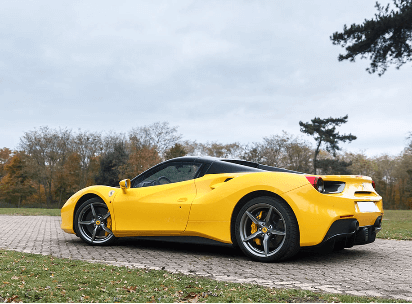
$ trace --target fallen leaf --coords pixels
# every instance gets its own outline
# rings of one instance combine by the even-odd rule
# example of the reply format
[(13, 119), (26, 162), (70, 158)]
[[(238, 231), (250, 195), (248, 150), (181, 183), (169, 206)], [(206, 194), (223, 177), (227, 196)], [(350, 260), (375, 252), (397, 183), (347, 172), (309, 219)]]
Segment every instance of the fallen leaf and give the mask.
[(192, 292), (188, 294), (183, 298), (183, 300), (187, 300), (186, 301), (194, 303), (198, 301), (199, 296), (200, 295), (193, 292)]
[(7, 298), (6, 298), (5, 302), (8, 303), (15, 303), (18, 298), (18, 296), (16, 295), (11, 296), (13, 297)]

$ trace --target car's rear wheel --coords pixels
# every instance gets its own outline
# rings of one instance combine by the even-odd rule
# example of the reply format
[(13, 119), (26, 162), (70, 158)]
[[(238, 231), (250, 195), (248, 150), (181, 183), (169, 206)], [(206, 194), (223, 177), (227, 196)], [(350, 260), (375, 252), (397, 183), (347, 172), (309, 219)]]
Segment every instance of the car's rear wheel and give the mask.
[(115, 237), (112, 232), (111, 222), (111, 215), (105, 203), (100, 198), (91, 198), (82, 204), (78, 209), (76, 213), (74, 222), (77, 234), (79, 235), (82, 240), (89, 244), (96, 245), (107, 245), (112, 243), (115, 239)]
[(299, 251), (299, 231), (297, 221), (293, 212), (287, 204), (280, 199), (265, 196), (255, 198), (251, 200), (242, 207), (237, 217), (235, 227), (236, 239), (239, 246), (244, 253), (256, 261), (269, 262), (283, 260), (291, 257)]

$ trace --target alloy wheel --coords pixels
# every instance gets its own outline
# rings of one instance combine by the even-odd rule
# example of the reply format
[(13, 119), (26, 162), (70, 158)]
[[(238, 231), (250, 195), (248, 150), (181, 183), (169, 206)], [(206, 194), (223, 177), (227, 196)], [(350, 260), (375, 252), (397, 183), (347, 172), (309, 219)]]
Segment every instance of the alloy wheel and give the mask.
[(287, 232), (286, 229), (285, 220), (282, 214), (272, 205), (263, 203), (250, 206), (244, 213), (240, 222), (240, 238), (244, 246), (253, 256), (264, 257), (269, 257), (277, 253), (282, 247), (285, 241)]
[(92, 201), (89, 200), (80, 207), (78, 212), (77, 219), (77, 227), (80, 237), (88, 243), (93, 244), (106, 244), (112, 241), (114, 238), (113, 232), (111, 230), (111, 218), (110, 213), (106, 205), (102, 202), (94, 200)]

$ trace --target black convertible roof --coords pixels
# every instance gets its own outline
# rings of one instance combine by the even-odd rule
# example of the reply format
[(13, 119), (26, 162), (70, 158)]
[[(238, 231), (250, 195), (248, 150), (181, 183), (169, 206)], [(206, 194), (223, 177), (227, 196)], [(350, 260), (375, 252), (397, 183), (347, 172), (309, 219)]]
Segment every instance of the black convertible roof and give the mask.
[(256, 163), (248, 161), (235, 159), (230, 159), (220, 158), (205, 156), (185, 156), (172, 159), (166, 162), (184, 161), (187, 162), (199, 162), (203, 163), (208, 164), (207, 168), (202, 175), (205, 174), (233, 173), (240, 172), (253, 172), (270, 171), (279, 172), (296, 173), (301, 174), (301, 172), (298, 172), (281, 168), (263, 165)]
[(132, 187), (138, 187), (139, 183), (143, 181), (147, 176), (155, 173), (166, 165), (171, 163), (182, 162), (187, 163), (194, 162), (202, 164), (196, 174), (195, 178), (201, 177), (207, 174), (234, 173), (249, 172), (254, 172), (271, 171), (278, 172), (297, 173), (302, 174), (298, 172), (280, 168), (263, 165), (257, 163), (235, 159), (228, 159), (205, 156), (185, 156), (168, 160), (157, 165), (149, 169), (137, 176), (132, 180)]

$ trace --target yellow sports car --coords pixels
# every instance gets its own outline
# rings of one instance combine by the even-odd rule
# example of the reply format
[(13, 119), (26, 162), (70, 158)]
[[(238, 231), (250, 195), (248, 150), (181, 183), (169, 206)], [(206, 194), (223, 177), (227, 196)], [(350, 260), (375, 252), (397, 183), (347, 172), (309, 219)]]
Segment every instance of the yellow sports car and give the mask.
[(91, 186), (76, 193), (66, 202), (61, 211), (62, 221), (61, 227), (66, 232), (75, 234), (91, 245), (111, 244), (117, 237), (136, 236), (196, 236), (239, 246), (244, 253), (253, 259), (264, 262), (283, 260), (295, 255), (301, 247), (328, 244), (334, 245), (336, 250), (373, 242), (380, 228), (383, 214), (382, 199), (374, 189), (374, 183), (370, 177), (349, 175), (334, 175), (314, 176), (240, 160), (222, 159), (207, 157), (180, 157), (160, 163), (131, 180), (121, 180), (119, 188), (104, 186)]

